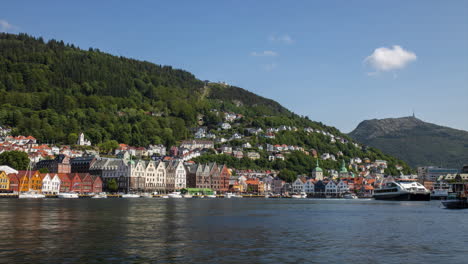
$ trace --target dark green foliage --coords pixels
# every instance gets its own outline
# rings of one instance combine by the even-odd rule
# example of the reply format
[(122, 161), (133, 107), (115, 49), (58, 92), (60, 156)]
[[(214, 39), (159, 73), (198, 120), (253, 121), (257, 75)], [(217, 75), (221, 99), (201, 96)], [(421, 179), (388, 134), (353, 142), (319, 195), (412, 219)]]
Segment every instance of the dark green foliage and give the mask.
[(118, 190), (118, 184), (116, 180), (117, 179), (111, 179), (106, 182), (107, 186), (107, 189), (111, 191), (112, 192), (114, 192)]
[(41, 168), (40, 170), (39, 168), (39, 173), (49, 173), (49, 170), (46, 168)]
[(27, 153), (20, 151), (7, 151), (0, 154), (0, 165), (6, 165), (11, 167), (17, 170), (27, 170), (29, 165), (29, 159)]

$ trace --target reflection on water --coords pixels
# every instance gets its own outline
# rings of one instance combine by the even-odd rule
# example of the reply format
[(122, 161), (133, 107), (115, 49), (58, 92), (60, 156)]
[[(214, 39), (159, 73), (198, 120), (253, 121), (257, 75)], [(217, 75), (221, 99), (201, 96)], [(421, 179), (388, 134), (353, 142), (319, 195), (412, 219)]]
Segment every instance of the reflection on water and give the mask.
[(63, 200), (55, 199), (33, 200), (1, 199), (0, 204), (0, 223), (3, 229), (0, 245), (0, 261), (14, 263), (225, 263), (341, 263), (345, 262), (374, 263), (399, 263), (440, 262), (463, 263), (468, 254), (468, 222), (468, 210), (452, 211), (439, 208), (439, 202), (408, 202), (315, 200), (233, 199), (95, 199)]

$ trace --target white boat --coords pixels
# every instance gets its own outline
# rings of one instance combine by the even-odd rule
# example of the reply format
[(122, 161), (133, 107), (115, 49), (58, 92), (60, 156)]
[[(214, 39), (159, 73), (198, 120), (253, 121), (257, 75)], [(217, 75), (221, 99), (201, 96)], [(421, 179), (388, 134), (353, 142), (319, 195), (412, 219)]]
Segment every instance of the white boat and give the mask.
[(184, 194), (182, 195), (183, 197), (184, 198), (193, 198), (193, 196), (192, 195), (187, 193), (188, 194)]
[(107, 198), (107, 194), (103, 192), (104, 193), (99, 193), (92, 196), (91, 198), (96, 199), (102, 199)]
[(67, 199), (74, 199), (79, 198), (79, 195), (77, 193), (71, 192), (63, 192), (58, 194), (58, 198)]
[(206, 195), (207, 198), (217, 198), (216, 195), (212, 194), (214, 195)]
[(345, 193), (343, 196), (344, 199), (358, 199), (357, 195), (353, 193)]
[(307, 195), (303, 192), (299, 194), (294, 194), (290, 197), (297, 199), (302, 199), (307, 198)]
[(226, 198), (230, 199), (230, 198), (234, 197), (234, 194), (230, 193), (225, 193), (224, 198)]
[(139, 195), (143, 198), (153, 198), (153, 195), (149, 193), (143, 193)]
[(140, 198), (140, 195), (136, 194), (122, 194), (122, 198)]
[(243, 196), (239, 194), (235, 194), (231, 197), (234, 198), (243, 198)]
[(416, 181), (400, 180), (395, 181), (391, 181), (384, 184), (380, 189), (375, 189), (373, 197), (377, 200), (386, 200), (409, 201), (426, 201), (430, 200), (430, 193), (423, 185)]
[(161, 197), (161, 198), (166, 199), (170, 198), (169, 197), (168, 195), (164, 195), (162, 196)]
[(170, 198), (183, 198), (183, 197), (180, 192), (171, 192), (173, 193), (169, 193), (168, 196)]
[(36, 199), (45, 198), (45, 195), (43, 194), (32, 191), (28, 191), (28, 192), (19, 193), (19, 198), (22, 199)]

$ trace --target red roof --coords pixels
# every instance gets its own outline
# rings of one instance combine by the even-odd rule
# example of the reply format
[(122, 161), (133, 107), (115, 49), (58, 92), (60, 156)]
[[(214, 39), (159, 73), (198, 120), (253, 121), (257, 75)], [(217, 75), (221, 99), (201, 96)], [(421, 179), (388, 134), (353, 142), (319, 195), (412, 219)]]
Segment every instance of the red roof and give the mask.
[(248, 179), (247, 181), (246, 179), (246, 184), (257, 185), (259, 184), (259, 180), (257, 179)]

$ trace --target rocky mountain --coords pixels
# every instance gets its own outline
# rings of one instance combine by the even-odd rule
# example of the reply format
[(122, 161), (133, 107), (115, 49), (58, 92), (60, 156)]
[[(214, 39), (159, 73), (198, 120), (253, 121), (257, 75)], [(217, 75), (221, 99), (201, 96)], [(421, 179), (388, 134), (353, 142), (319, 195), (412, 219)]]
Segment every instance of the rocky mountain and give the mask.
[(404, 117), (400, 118), (391, 118), (366, 120), (360, 123), (349, 135), (356, 140), (367, 145), (378, 148), (385, 152), (393, 155), (404, 160), (412, 167), (432, 165), (456, 168), (461, 168), (463, 164), (468, 164), (468, 132), (425, 122), (415, 117)]

